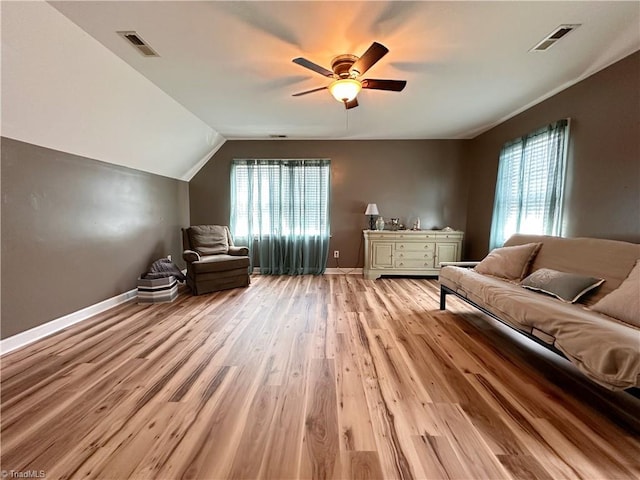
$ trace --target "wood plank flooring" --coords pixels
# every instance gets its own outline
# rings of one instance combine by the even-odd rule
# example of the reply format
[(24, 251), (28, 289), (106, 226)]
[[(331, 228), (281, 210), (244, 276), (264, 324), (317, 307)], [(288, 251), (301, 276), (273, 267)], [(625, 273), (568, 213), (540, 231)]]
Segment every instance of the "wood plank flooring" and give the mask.
[(358, 276), (330, 275), (291, 277), (254, 276), (250, 287), (195, 297), (184, 292), (171, 304), (149, 305), (126, 304), (1, 358), (1, 469), (8, 472), (42, 472), (49, 478), (221, 479), (225, 478), (412, 479), (640, 479), (640, 433), (632, 419), (640, 417), (640, 401), (627, 395), (611, 394), (583, 379), (564, 360), (545, 355), (454, 298), (448, 297), (448, 312), (438, 311), (438, 286), (435, 280), (394, 278), (367, 281)]

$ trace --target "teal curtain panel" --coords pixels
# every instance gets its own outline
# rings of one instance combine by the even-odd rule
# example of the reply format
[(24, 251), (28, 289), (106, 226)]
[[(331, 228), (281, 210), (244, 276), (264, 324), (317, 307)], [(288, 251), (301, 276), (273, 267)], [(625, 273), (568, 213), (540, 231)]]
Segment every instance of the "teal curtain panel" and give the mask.
[(232, 161), (231, 172), (231, 210), (230, 227), (235, 242), (249, 246), (252, 262), (257, 263), (261, 274), (283, 275), (322, 274), (326, 270), (330, 235), (330, 159), (302, 159), (290, 160), (268, 159), (237, 159)]

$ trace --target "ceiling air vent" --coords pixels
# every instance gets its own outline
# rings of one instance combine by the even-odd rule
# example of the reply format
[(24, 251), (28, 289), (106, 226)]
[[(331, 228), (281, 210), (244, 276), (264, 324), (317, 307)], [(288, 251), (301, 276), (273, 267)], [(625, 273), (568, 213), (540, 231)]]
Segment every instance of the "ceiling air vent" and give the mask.
[(565, 24), (561, 25), (537, 44), (529, 51), (544, 51), (548, 49), (552, 46), (558, 41), (569, 33), (581, 25), (579, 24)]
[(118, 31), (117, 33), (125, 39), (139, 51), (143, 56), (148, 57), (160, 57), (135, 31)]

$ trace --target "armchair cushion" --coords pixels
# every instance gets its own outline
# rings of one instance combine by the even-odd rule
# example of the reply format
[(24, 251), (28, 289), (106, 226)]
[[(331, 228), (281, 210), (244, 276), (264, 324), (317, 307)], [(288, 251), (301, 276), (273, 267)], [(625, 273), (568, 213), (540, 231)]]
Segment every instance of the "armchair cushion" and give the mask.
[(217, 254), (219, 255), (202, 256), (200, 261), (193, 262), (190, 266), (193, 268), (193, 272), (197, 274), (226, 271), (228, 270), (243, 269), (247, 270), (249, 266), (249, 258), (245, 256), (235, 256), (224, 254)]
[(227, 254), (229, 246), (226, 227), (215, 225), (201, 225), (189, 227), (188, 231), (191, 249), (196, 251), (202, 256), (208, 255)]

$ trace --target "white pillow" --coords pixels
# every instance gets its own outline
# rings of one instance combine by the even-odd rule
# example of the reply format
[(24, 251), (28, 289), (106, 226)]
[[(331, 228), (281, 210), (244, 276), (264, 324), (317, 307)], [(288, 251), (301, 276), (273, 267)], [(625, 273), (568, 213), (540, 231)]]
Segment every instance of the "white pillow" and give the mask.
[(640, 327), (640, 258), (627, 277), (618, 288), (609, 293), (592, 306), (592, 310), (609, 316), (635, 326)]
[(474, 268), (479, 273), (486, 274), (511, 280), (520, 280), (527, 274), (530, 265), (543, 243), (529, 243), (527, 244), (505, 247), (495, 249)]

